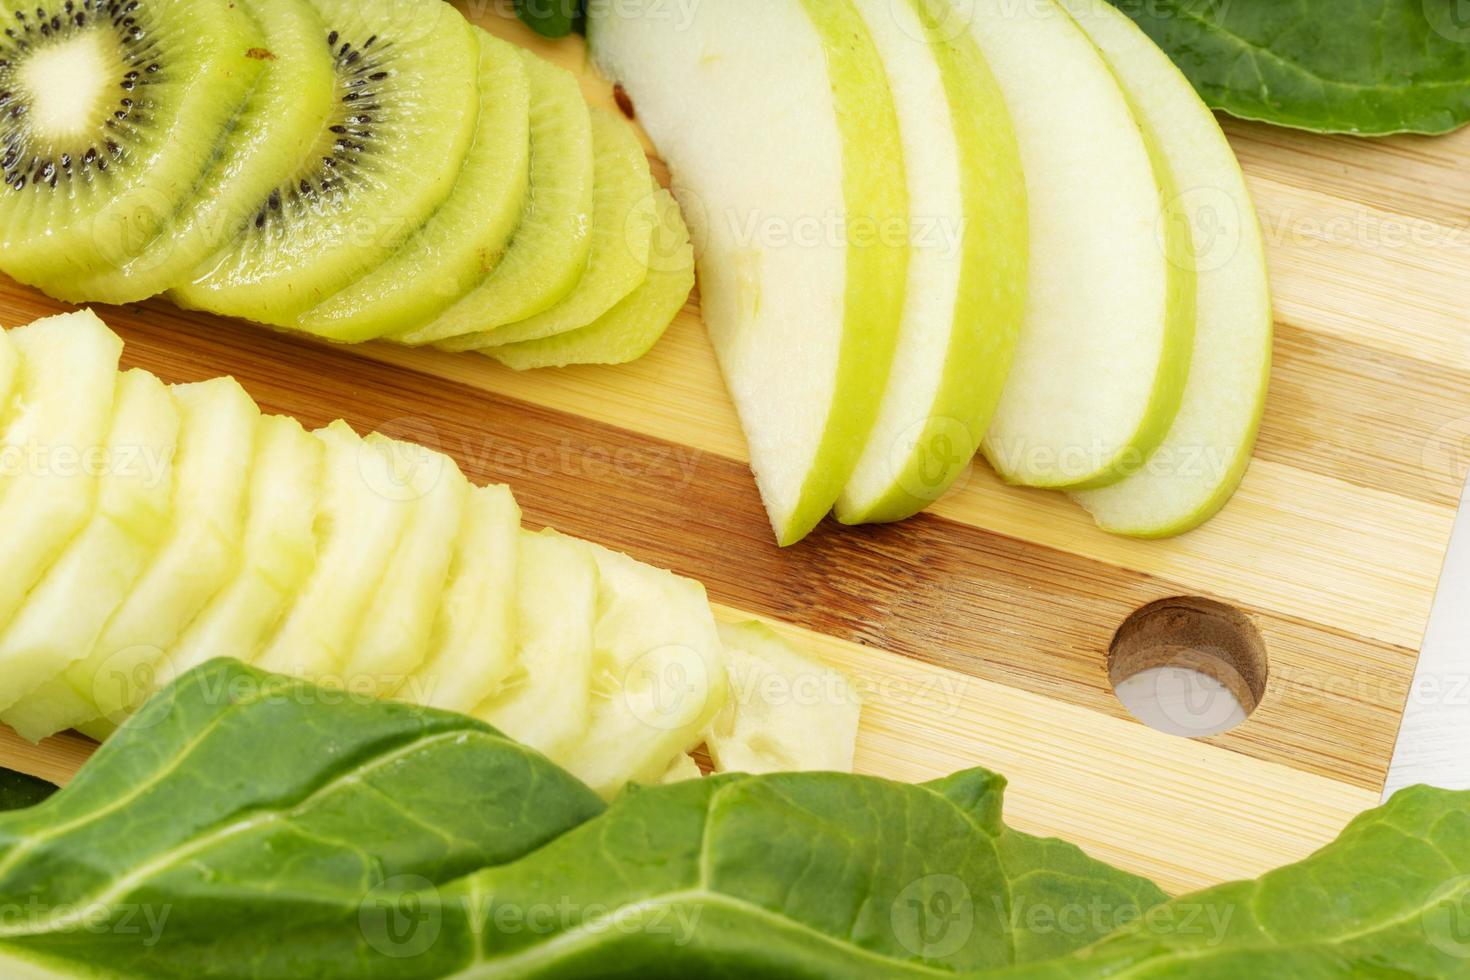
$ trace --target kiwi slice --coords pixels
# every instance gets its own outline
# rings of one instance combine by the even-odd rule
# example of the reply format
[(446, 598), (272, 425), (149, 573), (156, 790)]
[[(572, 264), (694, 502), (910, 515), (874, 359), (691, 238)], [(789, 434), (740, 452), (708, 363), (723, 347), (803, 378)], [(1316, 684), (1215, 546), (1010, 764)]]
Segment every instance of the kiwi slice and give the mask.
[(441, 344), (444, 349), (458, 351), (538, 339), (581, 328), (595, 321), (641, 284), (647, 275), (649, 250), (657, 217), (649, 165), (641, 144), (630, 126), (607, 111), (592, 109), (594, 155), (594, 193), (590, 251), (585, 272), (573, 291), (557, 305), (529, 319), (490, 330), (455, 337)]
[(91, 301), (117, 304), (138, 301), (166, 290), (189, 277), (198, 264), (230, 242), (256, 210), (259, 202), (281, 179), (299, 169), (303, 147), (311, 145), (335, 106), (333, 58), (322, 39), (328, 32), (312, 7), (297, 0), (236, 0), (243, 11), (256, 23), (265, 40), (259, 55), (266, 67), (191, 199), (159, 229), (159, 233), (136, 257), (77, 282), (74, 291)]
[(689, 298), (695, 282), (693, 251), (689, 233), (674, 197), (664, 190), (658, 190), (655, 197), (659, 221), (655, 228), (647, 278), (631, 293), (589, 326), (548, 337), (490, 348), (481, 352), (516, 370), (584, 364), (619, 364), (642, 358), (662, 336)]
[(478, 45), (468, 24), (453, 6), (434, 0), (310, 0), (329, 30), (323, 40), (334, 56), (337, 106), (318, 136), (307, 165), (264, 196), (239, 237), (222, 253), (200, 266), (193, 281), (175, 288), (172, 295), (181, 305), (293, 328), (300, 314), (384, 262), (448, 197), (463, 166), (476, 123)]
[(64, 299), (78, 298), (75, 281), (104, 267), (123, 263), (159, 234), (163, 225), (192, 194), (225, 132), (264, 69), (264, 39), (244, 12), (226, 0), (0, 0), (0, 261), (0, 270)]
[(461, 334), (471, 333), (522, 320), (552, 307), (571, 292), (584, 273), (591, 245), (590, 236), (594, 168), (590, 114), (575, 76), (530, 54), (523, 53), (530, 83), (530, 191), (522, 218), (501, 261), (482, 283), (431, 322), (392, 336), (397, 341), (417, 345), (433, 343)]
[(450, 198), (410, 240), (385, 263), (299, 318), (302, 329), (338, 341), (357, 342), (425, 322), (463, 296), (497, 264), (519, 222), (529, 188), (529, 83), (524, 61), (516, 47), (476, 28), (479, 45), (479, 118), (472, 148)]

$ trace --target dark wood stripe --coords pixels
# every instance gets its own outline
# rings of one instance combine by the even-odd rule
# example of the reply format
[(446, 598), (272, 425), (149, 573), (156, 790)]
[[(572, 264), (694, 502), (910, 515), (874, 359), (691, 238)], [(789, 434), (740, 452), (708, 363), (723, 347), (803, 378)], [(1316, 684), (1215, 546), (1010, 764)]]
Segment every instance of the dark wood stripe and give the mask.
[[(355, 354), (225, 322), (200, 321), (161, 305), (102, 312), (128, 343), (124, 360), (180, 382), (232, 372), (267, 411), (290, 413), (313, 427), (343, 416), (356, 427), (432, 443), (456, 458), (476, 482), (508, 482), (515, 490), (531, 526), (548, 525), (604, 543), (702, 581), (714, 600), (830, 635), (1125, 718), (1108, 682), (1105, 653), (1115, 628), (1135, 609), (1160, 598), (1195, 592), (1182, 585), (927, 515), (896, 526), (843, 529), (829, 523), (796, 549), (776, 549), (748, 470), (739, 462), (359, 357)], [(1212, 740), (1223, 747), (1367, 787), (1382, 785), (1414, 659), (1411, 652), (1280, 615), (1249, 610), (1259, 623), (1271, 654), (1272, 686), (1250, 724)]]

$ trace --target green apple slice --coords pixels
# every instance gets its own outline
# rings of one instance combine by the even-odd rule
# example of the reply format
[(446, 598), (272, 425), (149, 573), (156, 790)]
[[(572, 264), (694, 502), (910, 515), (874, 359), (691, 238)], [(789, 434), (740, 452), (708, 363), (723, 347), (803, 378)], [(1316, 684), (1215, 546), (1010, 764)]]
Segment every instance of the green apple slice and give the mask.
[(482, 351), (515, 370), (583, 364), (619, 364), (638, 359), (648, 352), (666, 331), (688, 299), (695, 283), (693, 251), (688, 231), (673, 196), (660, 188), (655, 195), (658, 220), (650, 253), (651, 260), (647, 278), (633, 292), (588, 326), (550, 337), (493, 347)]
[(155, 237), (127, 261), (98, 269), (70, 289), (69, 295), (85, 296), (91, 301), (115, 304), (138, 302), (164, 291), (186, 278), (204, 259), (218, 251), (249, 220), (281, 177), (297, 169), (305, 147), (314, 144), (335, 104), (332, 50), (322, 42), (328, 31), (310, 5), (292, 0), (247, 0), (239, 6), (263, 34), (265, 48), (272, 55), (218, 151), (214, 162), (186, 203), (155, 230)]
[(729, 687), (719, 637), (703, 585), (595, 545), (589, 545), (598, 569), (598, 616), (594, 630), (591, 721), (575, 755), (561, 764), (606, 798), (616, 795), (627, 783), (659, 780), (679, 754), (695, 749), (714, 716), (725, 704)]
[(412, 511), (378, 588), (365, 613), (342, 672), (343, 681), (355, 692), (380, 696), (396, 690), (425, 657), (460, 532), (470, 487), (455, 462), (442, 454), (418, 445), (396, 441), (375, 432), (364, 441), (369, 449), (387, 456), (412, 498)]
[[(0, 709), (8, 709), (93, 648), (111, 614), (123, 603), (169, 527), (172, 484), (171, 467), (180, 425), (178, 412), (165, 386), (149, 373), (133, 369), (118, 377), (112, 422), (105, 447), (95, 513), (33, 589), (0, 639)], [(8, 712), (0, 717), (11, 724)]]
[(47, 318), (8, 332), (20, 360), (12, 410), (0, 443), (0, 527), (5, 528), (4, 558), (0, 562), (0, 625), (7, 624), (28, 593), (89, 518), (95, 506), (98, 476), (86, 452), (103, 444), (111, 423), (121, 342), (90, 310)]
[(291, 417), (265, 416), (260, 419), (251, 474), (240, 571), (187, 627), (155, 671), (154, 686), (158, 689), (188, 670), (216, 657), (231, 657), (251, 663), (313, 569), (316, 559), (315, 519), (322, 485), (323, 445)]
[(682, 22), (650, 7), (639, 11), (593, 5), (587, 26), (594, 55), (606, 75), (625, 86), (670, 170), (696, 239), (704, 317), (745, 432), (752, 464), (779, 544), (788, 546), (804, 537), (832, 507), (851, 476), (877, 415), (903, 312), (908, 246), (906, 185), (898, 120), (881, 59), (861, 18), (849, 0), (787, 0), (763, 4), (757, 17), (739, 0), (712, 0), (694, 5)]
[(449, 307), (497, 265), (520, 221), (529, 188), (530, 137), (529, 133), (530, 91), (525, 62), (518, 48), (476, 28), (479, 50), (479, 113), (474, 141), (451, 196), (399, 251), (378, 268), (302, 315), (298, 323), (303, 330), (337, 341), (358, 342), (421, 324)]
[(366, 443), (344, 422), (339, 420), (313, 434), (324, 444), (323, 489), (317, 518), (319, 547), (313, 571), (297, 593), (291, 607), (256, 662), (262, 669), (325, 683), (340, 682), (340, 672), (418, 501), (418, 490), (393, 470), (392, 455)]
[(1188, 532), (1224, 507), (1245, 474), (1263, 413), (1270, 372), (1273, 319), (1263, 245), (1255, 211), (1236, 158), (1216, 120), (1172, 61), (1128, 18), (1106, 4), (1084, 0), (1062, 0), (1108, 61), (1173, 175), (1190, 227), (1194, 229), (1197, 317), (1194, 352), (1180, 410), (1166, 437), (1143, 470), (1112, 486), (1075, 495), (1105, 530), (1141, 537), (1161, 537)]
[(1025, 182), (1005, 101), (971, 35), (947, 29), (946, 0), (857, 0), (888, 71), (897, 109), (908, 179), (911, 255), (903, 319), (892, 370), (868, 444), (835, 509), (837, 519), (848, 524), (896, 521), (913, 515), (938, 499), (968, 467), (990, 423), (1008, 375), (1024, 311), (1027, 250)]
[(706, 742), (717, 771), (737, 771), (755, 774), (784, 771), (852, 771), (861, 704), (860, 696), (851, 681), (841, 672), (818, 663), (795, 650), (765, 624), (754, 622), (719, 626), (731, 680), (731, 698), (714, 723)]
[(590, 250), (585, 271), (575, 288), (560, 303), (532, 317), (490, 330), (458, 336), (441, 343), (443, 349), (458, 351), (540, 339), (585, 327), (598, 319), (647, 279), (653, 230), (657, 218), (649, 164), (639, 139), (625, 122), (602, 109), (591, 110), (594, 154), (594, 185)]
[(171, 388), (181, 420), (175, 461), (170, 527), (146, 568), (110, 618), (89, 653), (36, 691), (10, 712), (25, 716), (14, 726), (29, 737), (42, 737), (100, 716), (119, 721), (152, 689), (156, 666), (184, 628), (233, 575), (238, 565), (247, 479), (260, 410), (231, 377)]
[(7, 331), (0, 329), (0, 425), (7, 425), (12, 405), (12, 398), (20, 376), (21, 363), (19, 354)]
[(496, 691), (515, 666), (516, 644), (518, 558), (520, 551), (520, 510), (507, 486), (472, 488), (430, 641), (428, 655), (394, 697), (435, 708), (470, 713)]
[(664, 774), (657, 782), (665, 785), (704, 777), (703, 773), (695, 759), (686, 752), (676, 757)]
[(1012, 371), (982, 448), (1005, 480), (1024, 485), (1076, 489), (1115, 482), (1140, 466), (1162, 439), (1176, 413), (1188, 369), (1193, 328), (1193, 276), (1189, 274), (1189, 235), (1182, 223), (1164, 218), (1171, 194), (1117, 80), (1083, 31), (1051, 0), (1015, 6), (1003, 0), (951, 0), (956, 16), (965, 18), (1003, 93), (1014, 125), (1026, 180), (1030, 247), (1026, 313)]
[(591, 245), (590, 236), (594, 165), (590, 113), (575, 76), (524, 51), (530, 91), (530, 189), (524, 210), (504, 256), (482, 283), (433, 320), (392, 336), (394, 340), (413, 345), (436, 343), (461, 334), (479, 332), (522, 320), (547, 310), (571, 293), (584, 274)]
[(538, 534), (521, 532), (516, 593), (518, 623), (517, 664), (501, 690), (471, 713), (565, 766), (584, 749), (590, 716), (594, 631), (598, 610), (598, 568), (587, 544), (548, 530)]

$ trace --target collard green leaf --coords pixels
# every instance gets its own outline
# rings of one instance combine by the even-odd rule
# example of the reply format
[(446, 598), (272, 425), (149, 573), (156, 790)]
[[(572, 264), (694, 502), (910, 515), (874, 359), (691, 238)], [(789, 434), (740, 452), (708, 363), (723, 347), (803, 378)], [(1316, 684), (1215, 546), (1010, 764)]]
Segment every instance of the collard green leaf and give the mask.
[(53, 784), (29, 775), (0, 768), (0, 811), (8, 811), (22, 809), (38, 804), (56, 792), (58, 788)]
[(185, 675), (154, 699), (97, 752), (69, 786), (35, 808), (0, 816), (0, 907), (27, 911), (0, 921), (0, 941), (13, 956), (50, 962), (103, 964), (125, 976), (295, 976), (302, 961), (322, 964), (322, 974), (342, 975), (352, 963), (373, 958), (388, 928), (373, 904), (376, 894), (427, 889), (472, 871), (520, 857), (603, 810), (593, 792), (537, 754), (466, 717), (410, 706), (362, 700), (225, 661), (215, 661)]
[(1403, 132), (1444, 133), (1470, 120), (1470, 14), (1461, 0), (1301, 0), (1291, 3), (1262, 0), (1110, 0), (1144, 29), (1176, 62), (1210, 106), (1240, 117), (1316, 131), (1379, 135)]
[(1470, 977), (1470, 794), (1417, 787), (1400, 792), (1383, 807), (1359, 816), (1336, 841), (1300, 863), (1269, 873), (1256, 881), (1232, 883), (1185, 896), (1150, 911), (1138, 922), (1071, 956), (1005, 975), (1018, 978), (1187, 977), (1205, 980), (1245, 977)]

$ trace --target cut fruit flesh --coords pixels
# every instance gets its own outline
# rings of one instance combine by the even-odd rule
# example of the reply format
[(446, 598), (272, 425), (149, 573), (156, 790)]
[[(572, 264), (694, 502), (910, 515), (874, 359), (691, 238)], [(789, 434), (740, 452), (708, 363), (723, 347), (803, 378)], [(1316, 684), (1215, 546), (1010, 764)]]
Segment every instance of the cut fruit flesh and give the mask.
[(731, 699), (714, 722), (706, 744), (718, 770), (757, 774), (785, 771), (852, 771), (861, 704), (859, 695), (845, 676), (795, 651), (766, 625), (754, 622), (719, 626), (731, 679)]
[(252, 663), (311, 572), (316, 562), (315, 517), (321, 492), (323, 445), (292, 418), (267, 416), (260, 419), (250, 481), (240, 572), (216, 594), (178, 639), (155, 671), (154, 687), (159, 689), (181, 674), (215, 657), (231, 657)]
[(1024, 311), (1027, 250), (1025, 185), (1015, 138), (1002, 95), (969, 32), (945, 30), (947, 0), (856, 0), (886, 65), (903, 138), (909, 197), (911, 254), (902, 325), (887, 388), (866, 447), (834, 510), (837, 519), (847, 524), (896, 521), (911, 516), (936, 501), (968, 467), (989, 425), (1008, 374)]
[(366, 448), (385, 455), (411, 500), (413, 510), (376, 593), (369, 603), (341, 676), (353, 685), (353, 692), (380, 696), (396, 690), (424, 659), (462, 524), (470, 485), (452, 459), (424, 447), (394, 440), (375, 433), (365, 439)]
[(703, 773), (695, 759), (687, 754), (682, 754), (674, 760), (665, 773), (657, 782), (662, 785), (670, 784), (703, 777)]
[(263, 669), (322, 682), (335, 682), (416, 504), (412, 490), (401, 483), (392, 468), (389, 456), (361, 440), (345, 422), (338, 421), (314, 433), (325, 445), (322, 500), (317, 515), (319, 550), (313, 572), (294, 598), (294, 603), (256, 663)]
[(265, 67), (203, 178), (186, 203), (158, 227), (156, 235), (137, 255), (76, 282), (69, 290), (92, 301), (118, 304), (141, 301), (187, 280), (199, 264), (228, 244), (257, 212), (261, 202), (284, 176), (300, 169), (304, 147), (313, 145), (336, 104), (332, 52), (322, 43), (328, 31), (310, 5), (292, 0), (240, 0), (240, 7), (254, 22), (263, 38), (259, 57)]
[(1030, 249), (1026, 314), (1012, 370), (983, 447), (988, 458), (1006, 481), (1035, 486), (1076, 489), (1115, 482), (1142, 463), (1162, 438), (1176, 412), (1188, 367), (1193, 321), (1188, 231), (1163, 213), (1172, 198), (1118, 82), (1080, 28), (1052, 0), (1013, 8), (1002, 0), (953, 1), (957, 16), (965, 18), (1003, 93), (1013, 122), (1026, 178)]
[(604, 73), (624, 85), (670, 168), (681, 201), (704, 217), (693, 221), (704, 315), (748, 442), (753, 467), (779, 543), (788, 546), (806, 535), (831, 508), (853, 471), (876, 416), (880, 392), (887, 379), (902, 311), (908, 247), (891, 232), (908, 214), (898, 123), (882, 63), (858, 14), (848, 1), (770, 0), (758, 3), (712, 0), (696, 5), (686, 24), (658, 15), (612, 14), (602, 5), (589, 9), (589, 40)]
[(487, 348), (482, 352), (516, 370), (584, 364), (620, 364), (640, 358), (658, 342), (687, 301), (695, 283), (693, 251), (688, 231), (674, 198), (662, 188), (654, 195), (658, 218), (650, 254), (650, 266), (646, 280), (608, 312), (586, 327), (546, 338)]
[(479, 52), (479, 113), (474, 142), (449, 200), (393, 256), (376, 269), (301, 316), (300, 328), (335, 341), (356, 342), (417, 326), (434, 317), (472, 289), (499, 262), (520, 220), (529, 188), (530, 137), (529, 132), (530, 91), (525, 62), (518, 48), (476, 29)]
[(121, 342), (89, 311), (48, 318), (8, 332), (20, 360), (10, 416), (0, 443), (0, 526), (5, 528), (4, 560), (0, 562), (0, 624), (8, 624), (31, 590), (91, 515), (96, 505), (98, 474), (83, 450), (101, 444), (110, 428)]
[(78, 0), (74, 4), (18, 2), (0, 2), (0, 17), (13, 26), (0, 41), (0, 215), (0, 270), (62, 298), (85, 299), (74, 288), (78, 278), (123, 262), (156, 237), (167, 220), (190, 198), (230, 120), (237, 114), (263, 67), (246, 53), (264, 44), (252, 21), (227, 0), (146, 0), (126, 9), (120, 0)]
[(530, 190), (521, 219), (500, 262), (482, 283), (430, 322), (393, 336), (395, 340), (412, 345), (435, 343), (462, 334), (482, 331), (525, 319), (545, 311), (569, 295), (584, 273), (591, 245), (590, 235), (594, 169), (590, 113), (574, 75), (524, 52), (530, 91)]
[(335, 48), (338, 104), (320, 138), (314, 164), (269, 193), (240, 237), (221, 254), (204, 262), (192, 282), (174, 289), (174, 298), (183, 305), (285, 327), (296, 327), (299, 315), (383, 263), (448, 197), (462, 169), (477, 118), (477, 44), (468, 23), (451, 6), (429, 0), (311, 0), (329, 30), (328, 43)]
[(517, 655), (515, 668), (501, 691), (472, 711), (473, 715), (564, 765), (581, 749), (590, 719), (594, 631), (598, 609), (598, 568), (587, 544), (546, 530), (538, 534), (520, 533), (517, 584)]
[(12, 403), (12, 397), (17, 386), (20, 374), (20, 356), (7, 331), (0, 331), (0, 425), (7, 424)]
[(595, 629), (590, 723), (574, 757), (561, 763), (606, 799), (616, 795), (629, 782), (652, 782), (663, 776), (673, 758), (696, 747), (712, 718), (725, 704), (729, 689), (719, 637), (703, 586), (596, 545), (590, 545), (598, 570), (598, 615)]
[(469, 713), (494, 694), (515, 666), (520, 511), (509, 489), (500, 485), (472, 489), (466, 506), (463, 525), (437, 615), (426, 659), (394, 695), (401, 699), (441, 709)]
[(171, 388), (180, 417), (169, 527), (157, 550), (121, 605), (113, 613), (90, 652), (14, 707), (11, 713), (22, 717), (14, 726), (27, 737), (42, 737), (100, 716), (118, 721), (151, 690), (157, 663), (188, 624), (237, 570), (245, 493), (259, 409), (231, 377)]
[[(1273, 320), (1263, 245), (1255, 211), (1236, 158), (1216, 120), (1175, 65), (1128, 18), (1106, 4), (1083, 0), (1062, 0), (1111, 65), (1172, 173), (1191, 228), (1217, 235), (1195, 234), (1196, 332), (1189, 377), (1174, 424), (1143, 470), (1112, 486), (1075, 495), (1105, 530), (1134, 536), (1160, 537), (1183, 533), (1206, 521), (1223, 507), (1244, 477), (1263, 412), (1270, 373)], [(1219, 235), (1221, 219), (1228, 221), (1227, 234)]]
[(149, 373), (133, 370), (120, 375), (94, 515), (28, 595), (0, 639), (0, 710), (7, 709), (92, 649), (110, 616), (124, 601), (166, 533), (169, 523), (172, 485), (171, 466), (179, 432), (179, 414), (165, 386)]
[(602, 109), (593, 109), (594, 185), (590, 249), (584, 274), (568, 296), (551, 308), (528, 319), (489, 330), (455, 337), (440, 344), (443, 349), (458, 351), (545, 338), (585, 327), (606, 313), (647, 278), (653, 230), (657, 218), (651, 173), (646, 155), (635, 133), (625, 122)]

